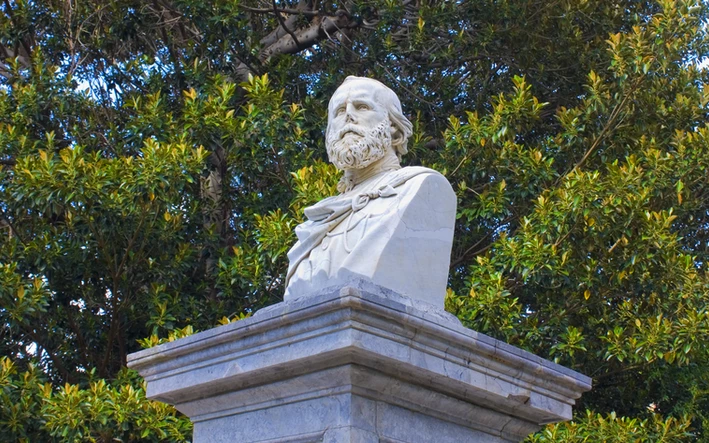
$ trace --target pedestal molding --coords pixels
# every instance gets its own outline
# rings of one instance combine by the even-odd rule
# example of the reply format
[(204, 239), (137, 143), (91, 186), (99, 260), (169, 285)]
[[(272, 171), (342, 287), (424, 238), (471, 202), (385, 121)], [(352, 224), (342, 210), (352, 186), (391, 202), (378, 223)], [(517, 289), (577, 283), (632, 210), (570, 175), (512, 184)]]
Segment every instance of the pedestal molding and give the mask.
[[(518, 441), (545, 423), (569, 420), (575, 399), (591, 387), (591, 380), (587, 377), (464, 327), (451, 315), (431, 307), (415, 305), (405, 298), (385, 291), (373, 293), (361, 288), (343, 287), (317, 296), (285, 302), (269, 308), (250, 318), (130, 355), (128, 365), (139, 371), (148, 382), (147, 397), (173, 404), (197, 424), (253, 415), (289, 410), (300, 404), (315, 408), (333, 398), (352, 404), (388, 405), (383, 411), (403, 418), (405, 409), (438, 423), (447, 422), (502, 439), (489, 441)], [(373, 425), (351, 432), (395, 438)], [(454, 434), (460, 436), (463, 428), (455, 428)]]

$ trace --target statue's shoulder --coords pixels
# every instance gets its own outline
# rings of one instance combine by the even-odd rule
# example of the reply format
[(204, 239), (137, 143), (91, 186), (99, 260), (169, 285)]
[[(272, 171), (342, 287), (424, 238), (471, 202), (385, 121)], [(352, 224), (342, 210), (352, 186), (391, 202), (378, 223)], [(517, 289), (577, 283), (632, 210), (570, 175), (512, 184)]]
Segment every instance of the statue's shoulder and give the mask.
[(429, 211), (437, 211), (443, 213), (449, 211), (455, 212), (457, 197), (446, 177), (439, 172), (429, 168), (412, 166), (395, 171), (396, 177), (392, 176), (388, 181), (392, 187), (397, 189), (400, 199), (399, 207), (404, 213), (417, 218), (421, 213)]
[(451, 228), (455, 217), (457, 202), (457, 196), (445, 176), (432, 169), (420, 167), (411, 167), (398, 170), (410, 178), (398, 188), (399, 200), (396, 207), (398, 219), (409, 229), (421, 231), (436, 230), (442, 227)]
[(419, 166), (409, 166), (393, 172), (391, 177), (388, 181), (395, 187), (407, 183), (407, 187), (419, 187), (425, 183), (429, 186), (434, 185), (442, 188), (443, 191), (453, 191), (448, 181), (441, 173), (433, 169)]
[(411, 180), (420, 181), (425, 179), (428, 177), (434, 177), (439, 179), (448, 180), (439, 172), (429, 168), (418, 166), (408, 166), (392, 172), (387, 180), (388, 183), (395, 187)]

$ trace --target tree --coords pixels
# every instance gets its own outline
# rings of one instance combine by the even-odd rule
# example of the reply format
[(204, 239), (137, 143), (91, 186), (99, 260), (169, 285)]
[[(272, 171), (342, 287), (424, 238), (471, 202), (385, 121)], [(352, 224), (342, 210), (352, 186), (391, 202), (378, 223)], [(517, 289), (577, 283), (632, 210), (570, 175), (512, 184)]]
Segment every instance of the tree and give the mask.
[(617, 441), (709, 441), (709, 291), (707, 269), (709, 254), (709, 148), (707, 70), (697, 67), (708, 56), (707, 4), (694, 0), (633, 1), (499, 0), (444, 2), (378, 0), (333, 2), (151, 0), (63, 1), (5, 0), (0, 7), (0, 329), (0, 436), (7, 441), (181, 441), (189, 438), (190, 424), (167, 406), (146, 401), (139, 378), (124, 369), (126, 353), (240, 318), (281, 299), (289, 247), (304, 207), (334, 192), (338, 173), (324, 161), (323, 135), (327, 99), (346, 75), (367, 75), (384, 81), (397, 92), (415, 127), (406, 164), (422, 164), (442, 171), (455, 187), (460, 203), (446, 307), (471, 327), (593, 376), (595, 388), (580, 401), (575, 422), (549, 427), (529, 440), (536, 442)]

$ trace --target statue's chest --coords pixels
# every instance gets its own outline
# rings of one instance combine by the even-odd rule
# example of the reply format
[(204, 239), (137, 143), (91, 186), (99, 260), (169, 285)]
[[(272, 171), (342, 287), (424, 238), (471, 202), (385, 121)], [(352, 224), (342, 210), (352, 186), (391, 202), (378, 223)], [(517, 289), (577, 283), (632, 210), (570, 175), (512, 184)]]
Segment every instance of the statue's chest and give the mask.
[(394, 195), (389, 197), (373, 199), (360, 209), (349, 213), (342, 221), (329, 232), (323, 240), (320, 246), (321, 250), (327, 250), (331, 248), (341, 249), (348, 253), (364, 238), (372, 233), (385, 227), (391, 217), (396, 217), (399, 200), (398, 196)]

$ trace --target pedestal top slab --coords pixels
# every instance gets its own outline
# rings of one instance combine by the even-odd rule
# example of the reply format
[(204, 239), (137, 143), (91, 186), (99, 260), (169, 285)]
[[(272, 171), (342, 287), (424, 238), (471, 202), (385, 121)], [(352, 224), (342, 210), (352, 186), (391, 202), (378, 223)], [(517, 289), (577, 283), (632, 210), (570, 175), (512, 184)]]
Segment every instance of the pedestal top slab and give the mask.
[(347, 286), (325, 290), (320, 294), (278, 304), (260, 311), (253, 317), (196, 334), (192, 336), (129, 355), (128, 366), (138, 371), (148, 382), (148, 397), (173, 404), (185, 403), (209, 396), (279, 381), (344, 365), (354, 364), (392, 375), (406, 382), (421, 385), (445, 395), (505, 412), (523, 420), (539, 424), (571, 419), (571, 407), (580, 395), (591, 388), (591, 378), (464, 327), (454, 316), (424, 303), (418, 303), (387, 290), (362, 282), (354, 282)]

